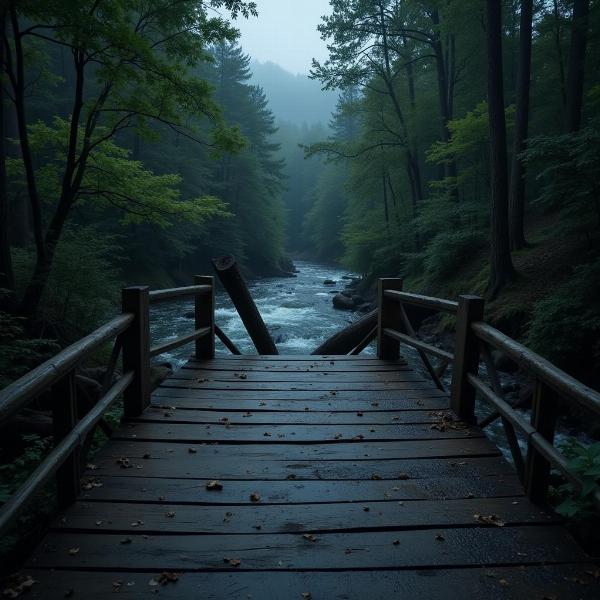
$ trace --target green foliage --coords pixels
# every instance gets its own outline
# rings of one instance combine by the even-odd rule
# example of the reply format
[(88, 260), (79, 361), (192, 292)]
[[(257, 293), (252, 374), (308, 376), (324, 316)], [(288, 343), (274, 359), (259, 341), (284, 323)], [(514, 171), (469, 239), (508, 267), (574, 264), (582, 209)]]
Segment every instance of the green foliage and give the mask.
[[(25, 329), (25, 319), (0, 310), (0, 389), (27, 372), (54, 354), (59, 348), (55, 341), (43, 339), (30, 338)], [(0, 293), (7, 292), (0, 289)]]
[(600, 362), (600, 297), (598, 293), (598, 283), (600, 279), (600, 258), (576, 267), (571, 278), (562, 286), (534, 305), (527, 341), (529, 345), (553, 362), (579, 376), (587, 371), (598, 373), (597, 366)]
[[(45, 291), (40, 317), (49, 329), (50, 334), (62, 340), (74, 339), (92, 330), (114, 313), (119, 297), (122, 282), (119, 269), (116, 265), (125, 261), (119, 243), (122, 239), (99, 232), (96, 228), (88, 226), (69, 227), (58, 246), (48, 285)], [(26, 281), (26, 275), (33, 267), (34, 257), (30, 251), (15, 251), (15, 266), (18, 280)]]
[[(130, 159), (130, 151), (119, 146), (107, 136), (105, 128), (98, 128), (93, 139), (94, 151), (88, 159), (89, 163), (74, 199), (90, 203), (97, 208), (115, 207), (121, 211), (121, 223), (126, 224), (137, 224), (148, 221), (165, 228), (182, 219), (196, 223), (217, 216), (228, 216), (224, 204), (214, 197), (207, 196), (181, 200), (180, 193), (181, 176), (174, 174), (156, 175), (145, 168), (141, 162)], [(60, 196), (64, 166), (68, 149), (70, 122), (56, 115), (51, 125), (39, 121), (29, 127), (29, 138), (32, 151), (38, 156), (43, 156), (47, 159), (37, 171), (38, 188), (42, 197), (51, 204)], [(8, 159), (7, 164), (10, 176), (23, 176), (21, 159)], [(80, 128), (80, 152), (83, 144), (84, 130)]]
[(0, 504), (4, 503), (10, 496), (15, 491), (24, 483), (31, 473), (40, 463), (52, 447), (52, 442), (51, 438), (41, 438), (35, 434), (22, 435), (25, 449), (21, 455), (7, 464), (0, 465)]
[(597, 228), (600, 223), (600, 120), (596, 119), (586, 127), (575, 133), (552, 136), (538, 136), (531, 139), (524, 157), (529, 165), (540, 167), (536, 179), (541, 185), (535, 202), (547, 208), (559, 210), (561, 217), (561, 230), (569, 229), (582, 224), (587, 227)]
[(440, 281), (452, 278), (461, 267), (485, 246), (486, 238), (481, 232), (465, 230), (454, 231), (450, 230), (436, 235), (427, 246), (423, 262), (428, 277), (435, 281)]
[(569, 519), (581, 519), (591, 516), (595, 511), (593, 497), (600, 485), (600, 442), (586, 446), (571, 437), (561, 448), (562, 451), (568, 459), (567, 467), (582, 483), (581, 489), (577, 489), (572, 483), (565, 483), (556, 489), (555, 494), (561, 501), (555, 508), (556, 512)]

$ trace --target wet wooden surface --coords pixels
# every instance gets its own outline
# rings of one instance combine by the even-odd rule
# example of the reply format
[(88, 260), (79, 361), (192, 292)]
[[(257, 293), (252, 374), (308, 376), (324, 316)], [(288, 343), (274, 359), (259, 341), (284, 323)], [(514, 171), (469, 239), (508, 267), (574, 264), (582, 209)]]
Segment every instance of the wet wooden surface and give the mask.
[(28, 595), (33, 598), (110, 598), (115, 592), (129, 597), (206, 598), (455, 598), (461, 596), (499, 598), (597, 598), (600, 572), (555, 518), (529, 503), (511, 467), (478, 428), (455, 422), (448, 410), (448, 398), (404, 364), (380, 361), (372, 357), (224, 357), (203, 363), (191, 361), (153, 393), (153, 405), (140, 418), (123, 423), (86, 471), (80, 499), (58, 519), (27, 565), (26, 573), (36, 580)]

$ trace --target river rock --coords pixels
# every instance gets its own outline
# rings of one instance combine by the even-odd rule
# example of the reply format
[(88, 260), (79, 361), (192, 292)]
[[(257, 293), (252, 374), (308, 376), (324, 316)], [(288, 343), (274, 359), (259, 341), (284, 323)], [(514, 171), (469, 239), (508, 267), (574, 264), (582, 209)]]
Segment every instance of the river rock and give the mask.
[(355, 304), (354, 300), (350, 297), (341, 293), (335, 295), (332, 300), (333, 302), (333, 306), (338, 309), (345, 310), (355, 310)]
[(365, 298), (359, 295), (352, 295), (352, 298), (355, 303), (357, 306), (365, 303), (366, 302)]
[(336, 281), (331, 279), (326, 279), (325, 281), (324, 279), (323, 285), (335, 285), (336, 283)]

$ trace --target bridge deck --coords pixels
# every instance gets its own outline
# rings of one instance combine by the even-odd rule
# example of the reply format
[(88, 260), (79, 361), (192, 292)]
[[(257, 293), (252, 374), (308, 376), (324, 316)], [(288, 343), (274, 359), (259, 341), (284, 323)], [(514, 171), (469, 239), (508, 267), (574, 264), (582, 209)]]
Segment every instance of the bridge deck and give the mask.
[(116, 592), (142, 598), (155, 591), (167, 598), (454, 598), (458, 597), (581, 598), (595, 596), (594, 566), (561, 525), (528, 502), (511, 467), (479, 429), (448, 421), (448, 398), (404, 364), (363, 357), (277, 357), (218, 358), (204, 363), (190, 362), (153, 393), (153, 405), (139, 419), (125, 423), (88, 468), (81, 499), (58, 520), (28, 563), (28, 571), (36, 581), (30, 598), (105, 598)]

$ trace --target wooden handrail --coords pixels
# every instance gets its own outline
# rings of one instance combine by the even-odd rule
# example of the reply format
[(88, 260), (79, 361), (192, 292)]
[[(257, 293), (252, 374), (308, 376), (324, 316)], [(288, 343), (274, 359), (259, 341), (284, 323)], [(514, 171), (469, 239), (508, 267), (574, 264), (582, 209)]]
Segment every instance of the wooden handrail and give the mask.
[(392, 338), (405, 343), (410, 346), (442, 359), (450, 362), (454, 361), (454, 355), (441, 349), (413, 337), (389, 328), (384, 328), (384, 334)]
[(207, 295), (212, 292), (212, 286), (208, 285), (195, 285), (191, 286), (183, 287), (150, 291), (149, 294), (149, 299), (151, 304), (168, 301), (175, 300), (183, 297)]
[(94, 350), (107, 341), (115, 337), (126, 330), (134, 319), (133, 315), (125, 313), (120, 315), (103, 325), (87, 336), (72, 344), (19, 379), (0, 391), (0, 423), (4, 422), (26, 406), (30, 401), (64, 377)]
[(472, 329), (477, 337), (503, 352), (517, 364), (545, 383), (557, 393), (577, 402), (596, 413), (600, 415), (600, 394), (577, 380), (531, 350), (484, 322), (472, 323)]
[(456, 314), (458, 307), (458, 302), (454, 301), (395, 290), (384, 290), (384, 296), (392, 300), (441, 312)]
[(195, 341), (211, 334), (211, 327), (204, 327), (193, 332), (179, 337), (174, 340), (155, 346), (150, 349), (150, 356), (151, 358)]
[(133, 373), (126, 373), (113, 385), (103, 397), (73, 428), (37, 467), (22, 486), (18, 489), (0, 509), (0, 535), (2, 535), (13, 522), (33, 496), (57, 471), (60, 467), (71, 455), (76, 448), (82, 445), (87, 435), (102, 417), (105, 412), (121, 395), (134, 379)]

